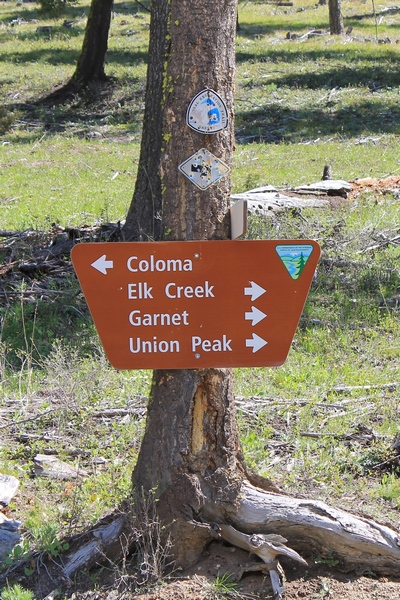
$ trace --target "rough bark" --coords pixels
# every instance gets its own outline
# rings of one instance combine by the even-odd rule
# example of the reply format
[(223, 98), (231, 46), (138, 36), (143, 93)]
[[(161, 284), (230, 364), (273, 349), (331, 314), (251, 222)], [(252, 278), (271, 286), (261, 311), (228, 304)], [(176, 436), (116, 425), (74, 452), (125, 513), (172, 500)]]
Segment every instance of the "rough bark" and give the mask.
[(160, 240), (161, 232), (162, 188), (161, 187), (160, 164), (163, 138), (163, 118), (164, 96), (163, 84), (165, 75), (164, 68), (169, 59), (170, 47), (170, 0), (158, 0), (152, 2), (147, 80), (145, 99), (145, 107), (142, 138), (138, 172), (132, 200), (123, 229), (124, 240), (137, 241)]
[(208, 524), (202, 525), (202, 513), (206, 505), (235, 505), (245, 474), (244, 463), (238, 436), (233, 400), (232, 376), (230, 370), (209, 369), (202, 371), (189, 370), (175, 371), (155, 371), (153, 381), (146, 430), (139, 457), (133, 476), (135, 490), (157, 490), (159, 516), (164, 523), (169, 524), (174, 544), (175, 559), (181, 566), (193, 563), (210, 540)]
[(342, 35), (344, 32), (344, 27), (341, 6), (341, 0), (329, 0), (329, 15), (330, 31), (331, 35)]
[[(151, 238), (171, 240), (226, 239), (229, 233), (229, 215), (230, 176), (201, 191), (179, 171), (178, 166), (200, 148), (205, 148), (227, 164), (231, 165), (234, 141), (233, 124), (233, 83), (237, 0), (204, 0), (195, 3), (187, 0), (153, 2), (153, 41), (149, 60), (147, 98), (161, 106), (149, 110), (145, 117), (143, 147), (139, 168), (139, 178), (124, 230), (127, 239), (146, 239)], [(211, 369), (203, 371), (193, 370), (155, 371), (154, 375), (145, 435), (133, 477), (134, 490), (156, 490), (160, 515), (164, 523), (169, 523), (177, 561), (181, 566), (195, 561), (209, 539), (208, 526), (201, 526), (199, 516), (205, 502), (234, 503), (244, 475), (244, 469), (233, 409), (232, 374), (230, 370)], [(190, 129), (186, 123), (186, 111), (193, 97), (206, 88), (211, 88), (225, 100), (230, 118), (228, 128), (211, 136)], [(154, 23), (156, 4), (159, 11), (158, 16), (164, 23)], [(152, 123), (152, 110), (157, 117), (157, 123)], [(164, 69), (160, 77), (160, 63)]]
[[(226, 239), (229, 234), (228, 210), (230, 189), (230, 177), (225, 177), (206, 190), (199, 190), (177, 170), (178, 164), (203, 147), (231, 166), (234, 146), (233, 114), (235, 54), (236, 0), (221, 1), (203, 0), (203, 2), (172, 2), (171, 22), (173, 43), (165, 81), (166, 99), (165, 110), (164, 151), (161, 158), (161, 174), (164, 191), (162, 213), (163, 235), (165, 239), (179, 240), (188, 239)], [(223, 98), (228, 108), (229, 120), (228, 128), (215, 135), (202, 135), (186, 126), (185, 117), (188, 104), (195, 94), (206, 88), (211, 88)], [(181, 35), (179, 30), (186, 22), (187, 30)]]
[[(236, 0), (219, 1), (203, 0), (199, 2), (159, 0), (153, 3), (152, 26), (150, 38), (148, 77), (142, 146), (136, 187), (123, 231), (124, 238), (128, 240), (166, 239), (171, 240), (198, 239), (223, 239), (229, 236), (229, 224), (227, 214), (229, 200), (230, 178), (226, 177), (206, 190), (199, 190), (178, 171), (178, 166), (196, 151), (204, 147), (226, 163), (231, 164), (234, 143), (233, 110), (234, 47), (236, 22)], [(193, 97), (205, 88), (211, 88), (226, 101), (231, 122), (227, 129), (215, 135), (202, 135), (186, 126), (186, 110)]]

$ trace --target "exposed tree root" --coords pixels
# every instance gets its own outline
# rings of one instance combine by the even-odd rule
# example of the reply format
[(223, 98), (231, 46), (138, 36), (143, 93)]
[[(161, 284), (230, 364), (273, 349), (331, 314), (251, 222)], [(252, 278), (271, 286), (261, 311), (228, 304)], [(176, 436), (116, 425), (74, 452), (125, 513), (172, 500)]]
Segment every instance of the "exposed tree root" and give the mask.
[(283, 571), (278, 560), (278, 556), (282, 555), (287, 556), (303, 564), (307, 565), (307, 563), (297, 552), (286, 546), (287, 539), (279, 535), (273, 534), (260, 535), (256, 534), (252, 535), (248, 535), (238, 531), (229, 525), (219, 525), (218, 531), (222, 539), (256, 555), (262, 560), (264, 564), (252, 564), (244, 566), (242, 573), (249, 571), (266, 571), (269, 573), (273, 590), (276, 598), (281, 598), (283, 589)]
[[(238, 504), (227, 506), (206, 506), (202, 511), (202, 517), (219, 525), (210, 526), (208, 539), (206, 535), (206, 523), (187, 522), (187, 535), (191, 533), (194, 543), (199, 534), (204, 545), (213, 538), (219, 537), (230, 543), (257, 555), (264, 563), (243, 565), (243, 571), (254, 570), (268, 571), (277, 599), (281, 595), (283, 587), (282, 578), (283, 572), (278, 561), (279, 556), (283, 555), (304, 564), (308, 564), (299, 553), (307, 557), (314, 556), (338, 560), (337, 568), (346, 572), (351, 571), (361, 574), (367, 571), (380, 575), (397, 576), (400, 568), (400, 545), (398, 533), (391, 528), (332, 507), (320, 501), (294, 498), (283, 494), (263, 490), (244, 480)], [(39, 588), (45, 590), (70, 583), (79, 572), (107, 562), (119, 562), (135, 544), (132, 537), (132, 523), (128, 513), (117, 512), (104, 518), (90, 531), (72, 541), (70, 550), (57, 559), (58, 568), (54, 571), (50, 565), (38, 560), (43, 568), (38, 568)]]
[(244, 481), (239, 507), (230, 514), (230, 522), (239, 530), (249, 533), (271, 533), (281, 535), (288, 539), (291, 546), (301, 553), (338, 559), (341, 570), (358, 572), (368, 570), (380, 575), (397, 575), (400, 568), (400, 540), (397, 532), (388, 527), (330, 506), (320, 501), (294, 498), (289, 496), (261, 490)]

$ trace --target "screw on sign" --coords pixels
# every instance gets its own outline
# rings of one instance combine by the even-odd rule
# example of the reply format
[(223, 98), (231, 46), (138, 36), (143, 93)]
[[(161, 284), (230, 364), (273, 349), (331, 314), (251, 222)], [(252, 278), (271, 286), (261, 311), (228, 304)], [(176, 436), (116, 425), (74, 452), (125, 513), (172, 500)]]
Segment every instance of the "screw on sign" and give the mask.
[(320, 248), (315, 241), (220, 241), (96, 243), (76, 245), (72, 252), (73, 263), (94, 321), (110, 363), (117, 369), (168, 369), (249, 366), (278, 366), (286, 360), (320, 255)]

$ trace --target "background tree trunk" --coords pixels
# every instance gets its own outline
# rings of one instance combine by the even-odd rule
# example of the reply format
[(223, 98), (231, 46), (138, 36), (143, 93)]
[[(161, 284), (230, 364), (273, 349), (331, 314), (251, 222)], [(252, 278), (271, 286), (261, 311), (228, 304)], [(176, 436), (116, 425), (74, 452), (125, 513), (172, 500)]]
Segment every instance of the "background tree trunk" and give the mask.
[(341, 0), (329, 0), (329, 15), (330, 31), (331, 35), (340, 35), (344, 33), (344, 27), (342, 14), (341, 7)]
[(106, 80), (105, 67), (104, 69), (106, 55), (108, 46), (108, 37), (110, 25), (113, 0), (92, 0), (88, 17), (82, 49), (78, 59), (77, 66), (71, 81), (71, 85), (79, 89), (84, 87), (91, 81), (97, 80), (102, 81)]
[(138, 172), (133, 196), (123, 229), (123, 238), (130, 241), (161, 240), (161, 221), (162, 197), (160, 163), (163, 144), (163, 110), (165, 101), (163, 84), (165, 75), (163, 68), (169, 61), (170, 47), (170, 4), (169, 0), (152, 1), (151, 10), (151, 17), (149, 51), (142, 138)]

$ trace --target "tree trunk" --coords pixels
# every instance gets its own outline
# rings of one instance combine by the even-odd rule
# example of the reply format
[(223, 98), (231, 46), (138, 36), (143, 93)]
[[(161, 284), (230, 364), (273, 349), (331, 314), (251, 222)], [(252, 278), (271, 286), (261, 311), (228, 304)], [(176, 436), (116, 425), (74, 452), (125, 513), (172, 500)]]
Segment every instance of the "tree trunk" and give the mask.
[(158, 501), (158, 514), (164, 524), (172, 524), (170, 530), (173, 539), (174, 557), (180, 566), (194, 563), (210, 539), (209, 526), (200, 524), (205, 506), (234, 505), (245, 476), (244, 463), (238, 436), (233, 400), (232, 374), (230, 370), (207, 369), (203, 371), (188, 370), (174, 371), (155, 371), (153, 381), (146, 430), (138, 461), (133, 474), (133, 482), (136, 490), (156, 490)]
[(331, 35), (340, 35), (344, 33), (344, 27), (341, 8), (341, 0), (329, 0), (329, 15), (330, 31)]
[(49, 94), (40, 100), (41, 103), (46, 104), (57, 102), (62, 102), (67, 98), (82, 91), (89, 83), (98, 82), (103, 82), (107, 80), (105, 72), (105, 60), (108, 47), (108, 38), (110, 25), (113, 0), (92, 0), (87, 21), (83, 43), (74, 74), (66, 83), (58, 87)]
[(106, 80), (105, 67), (104, 69), (106, 55), (108, 46), (108, 37), (110, 25), (113, 0), (92, 0), (88, 17), (82, 49), (78, 60), (76, 69), (71, 81), (71, 85), (79, 89), (85, 87), (89, 82), (97, 80), (102, 81)]
[(170, 2), (166, 0), (152, 1), (150, 32), (149, 53), (142, 138), (138, 172), (133, 197), (123, 229), (123, 238), (130, 241), (140, 241), (161, 240), (161, 225), (162, 195), (160, 165), (163, 142), (163, 133), (164, 83), (165, 73), (162, 67), (169, 62), (170, 46)]
[[(229, 234), (228, 212), (230, 192), (230, 177), (226, 176), (206, 189), (199, 189), (177, 167), (200, 149), (204, 148), (226, 164), (231, 165), (234, 141), (233, 124), (233, 83), (237, 0), (202, 0), (194, 3), (182, 0), (153, 2), (153, 18), (146, 99), (149, 103), (145, 117), (143, 146), (139, 166), (139, 173), (132, 204), (124, 230), (125, 237), (132, 239), (196, 240), (203, 239), (227, 239)], [(200, 514), (205, 503), (234, 503), (244, 477), (244, 468), (233, 409), (232, 374), (230, 370), (209, 369), (202, 371), (194, 370), (154, 371), (146, 431), (133, 477), (134, 490), (157, 490), (159, 512), (164, 523), (171, 523), (175, 557), (180, 566), (193, 562), (209, 540), (209, 527), (200, 525)], [(192, 99), (204, 89), (211, 89), (221, 97), (227, 106), (229, 121), (227, 128), (215, 134), (203, 134), (189, 127), (186, 122), (186, 111)], [(165, 67), (160, 74), (160, 63)]]
[[(223, 239), (228, 236), (229, 224), (227, 214), (231, 178), (226, 177), (206, 190), (199, 190), (178, 171), (179, 164), (203, 147), (230, 165), (232, 158), (234, 140), (233, 125), (233, 89), (236, 13), (237, 0), (189, 2), (159, 0), (152, 5), (152, 25), (150, 35), (149, 59), (143, 134), (137, 181), (132, 201), (123, 231), (125, 240), (146, 240)], [(187, 107), (195, 94), (209, 87), (222, 96), (227, 105), (230, 119), (227, 130), (214, 135), (202, 135), (188, 127), (185, 120)]]

